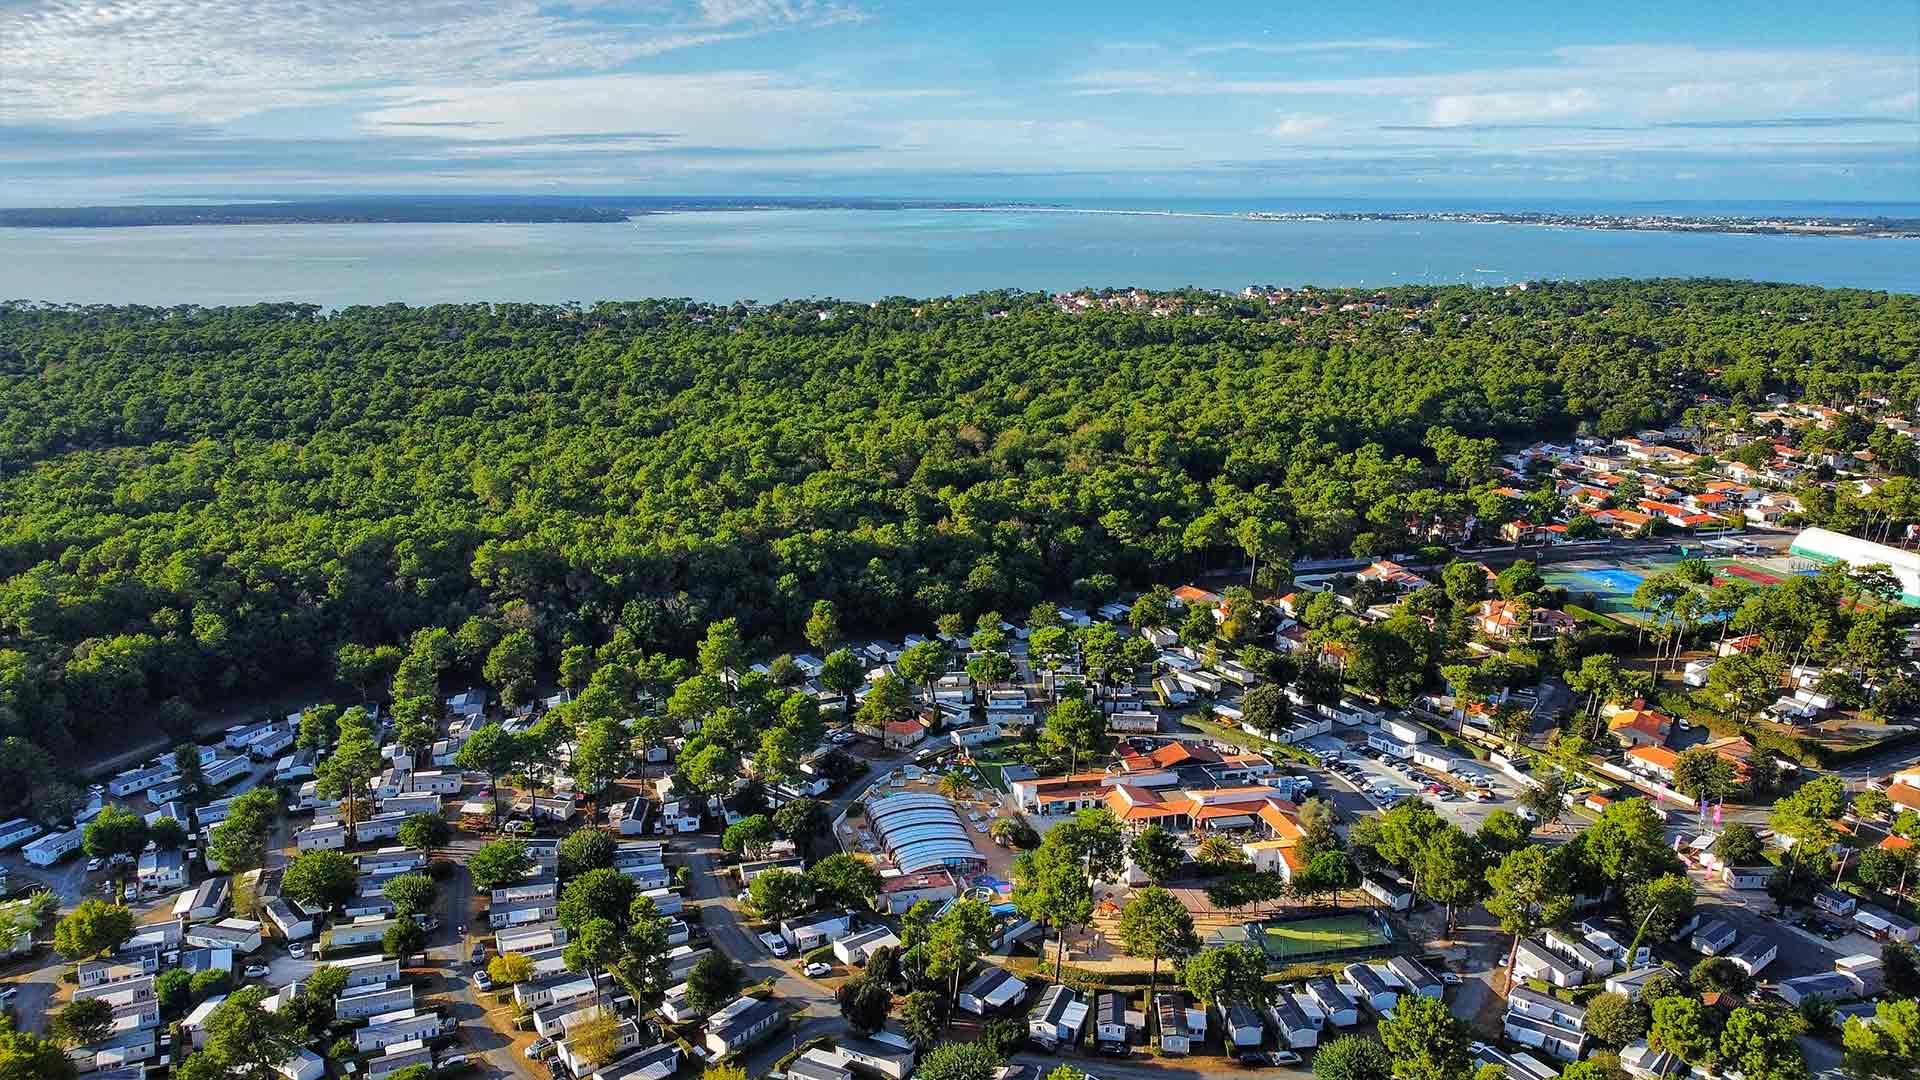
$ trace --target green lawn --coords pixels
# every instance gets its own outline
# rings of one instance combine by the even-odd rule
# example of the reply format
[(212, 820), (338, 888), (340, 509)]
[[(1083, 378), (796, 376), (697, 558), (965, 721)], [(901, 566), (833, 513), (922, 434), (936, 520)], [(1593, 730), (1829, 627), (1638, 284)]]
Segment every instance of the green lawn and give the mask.
[(1291, 957), (1347, 949), (1363, 948), (1387, 943), (1370, 918), (1356, 914), (1304, 920), (1263, 928), (1260, 943), (1271, 958), (1283, 961)]

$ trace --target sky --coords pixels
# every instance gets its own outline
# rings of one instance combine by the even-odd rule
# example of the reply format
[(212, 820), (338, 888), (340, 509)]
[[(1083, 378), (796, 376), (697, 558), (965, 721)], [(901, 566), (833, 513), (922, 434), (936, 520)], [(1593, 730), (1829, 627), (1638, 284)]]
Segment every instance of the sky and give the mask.
[(0, 0), (0, 203), (56, 205), (263, 193), (486, 193), (889, 196), (935, 198), (1320, 198), (1920, 200), (1920, 2), (1808, 3), (1373, 3), (1337, 6), (938, 0)]

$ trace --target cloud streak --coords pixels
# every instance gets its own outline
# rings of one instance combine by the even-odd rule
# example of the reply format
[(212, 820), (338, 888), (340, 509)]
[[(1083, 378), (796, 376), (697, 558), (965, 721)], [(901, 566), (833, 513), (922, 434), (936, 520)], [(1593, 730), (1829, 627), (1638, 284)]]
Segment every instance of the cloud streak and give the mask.
[[(1739, 48), (1704, 43), (1582, 44), (1555, 38), (1546, 19), (1528, 39), (1508, 41), (1513, 20), (1470, 10), (1383, 22), (1368, 12), (1317, 17), (1301, 37), (1259, 33), (1243, 16), (1196, 9), (1171, 24), (1011, 5), (891, 5), (849, 0), (0, 0), (0, 185), (42, 199), (68, 191), (218, 185), (223, 190), (405, 189), (665, 185), (676, 192), (743, 191), (755, 184), (848, 184), (877, 177), (1112, 177), (1115, 183), (1163, 184), (1176, 174), (1203, 188), (1265, 168), (1280, 182), (1317, 183), (1336, 175), (1426, 185), (1432, 176), (1500, 174), (1514, 184), (1559, 183), (1576, 172), (1634, 174), (1638, 154), (1676, 175), (1712, 177), (1717, 154), (1764, 169), (1832, 168), (1835, 175), (1904, 177), (1892, 147), (1916, 145), (1915, 59), (1864, 35), (1854, 44), (1803, 45), (1785, 29)], [(1104, 38), (1103, 27), (1138, 25), (1131, 41)]]
[(6, 77), (0, 81), (0, 114), (16, 119), (162, 115), (220, 122), (275, 109), (359, 104), (398, 82), (502, 82), (608, 70), (667, 53), (802, 27), (832, 25), (859, 19), (856, 8), (807, 0), (706, 0), (695, 7), (588, 3), (543, 5), (530, 0), (246, 0), (120, 0), (107, 4), (75, 0), (30, 0), (0, 10)]

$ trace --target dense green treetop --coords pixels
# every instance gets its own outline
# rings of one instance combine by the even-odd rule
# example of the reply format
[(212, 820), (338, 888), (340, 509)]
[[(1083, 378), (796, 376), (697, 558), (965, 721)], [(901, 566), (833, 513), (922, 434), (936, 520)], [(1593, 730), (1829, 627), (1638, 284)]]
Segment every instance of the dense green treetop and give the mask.
[(1299, 554), (1398, 549), (1410, 521), (1467, 515), (1481, 438), (1624, 433), (1679, 414), (1707, 392), (1750, 403), (1774, 389), (1835, 401), (1871, 388), (1908, 407), (1920, 396), (1920, 302), (1888, 294), (1714, 282), (1544, 284), (1528, 290), (1404, 289), (1387, 293), (1391, 317), (1301, 313), (1223, 298), (1219, 317), (1066, 316), (1032, 293), (845, 307), (821, 321), (817, 302), (754, 310), (662, 301), (576, 306), (353, 307), (330, 315), (292, 303), (228, 309), (0, 305), (0, 736), (23, 733), (60, 753), (162, 701), (203, 703), (336, 667), (362, 687), (373, 684), (366, 651), (511, 610), (514, 627), (478, 663), (510, 697), (525, 693), (530, 662), (546, 677), (569, 647), (597, 646), (624, 627), (642, 649), (690, 655), (705, 627), (730, 616), (741, 640), (802, 633), (825, 598), (839, 627), (928, 625), (939, 613), (1028, 610), (1044, 594), (1077, 582), (1085, 598), (1246, 555), (1241, 536), (1257, 536), (1262, 566)]

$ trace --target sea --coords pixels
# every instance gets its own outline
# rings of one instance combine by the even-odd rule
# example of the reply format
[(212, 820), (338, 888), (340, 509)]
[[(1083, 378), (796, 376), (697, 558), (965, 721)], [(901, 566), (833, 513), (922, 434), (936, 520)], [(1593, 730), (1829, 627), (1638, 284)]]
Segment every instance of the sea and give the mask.
[(226, 305), (263, 301), (312, 302), (331, 309), (362, 304), (495, 301), (556, 302), (678, 297), (710, 302), (941, 296), (1005, 288), (1055, 291), (1103, 287), (1239, 289), (1250, 284), (1285, 286), (1501, 285), (1548, 279), (1715, 277), (1920, 293), (1920, 240), (1607, 230), (1526, 224), (1363, 220), (1258, 220), (1251, 212), (1467, 210), (1920, 218), (1920, 204), (1710, 203), (1553, 204), (1497, 203), (1393, 204), (1354, 200), (1082, 200), (1048, 205), (975, 208), (765, 208), (646, 213), (621, 224), (387, 224), (0, 229), (0, 298), (57, 302)]

